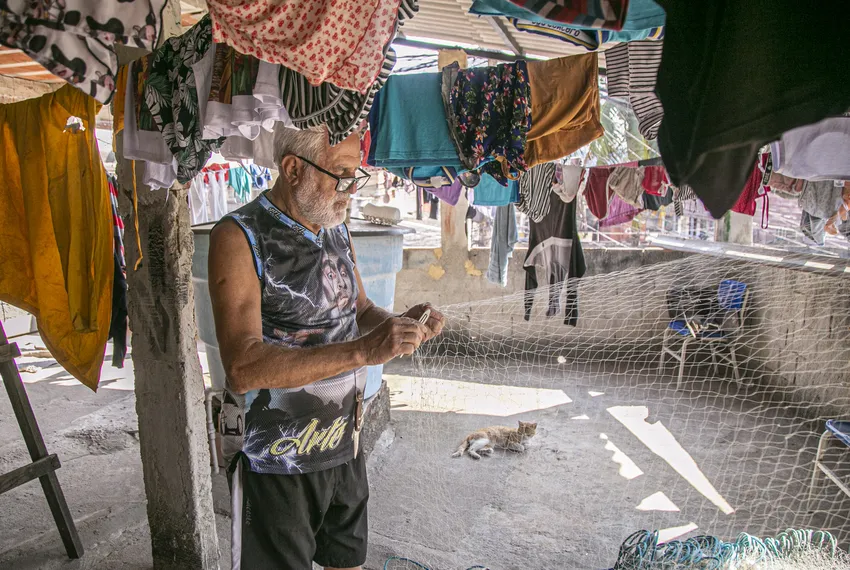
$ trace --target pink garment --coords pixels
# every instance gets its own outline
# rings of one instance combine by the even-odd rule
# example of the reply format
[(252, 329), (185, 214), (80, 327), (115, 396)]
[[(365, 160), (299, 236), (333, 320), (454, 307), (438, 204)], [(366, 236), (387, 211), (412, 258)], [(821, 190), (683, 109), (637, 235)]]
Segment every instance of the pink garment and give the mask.
[(261, 60), (282, 65), (304, 75), (313, 86), (328, 82), (342, 88), (366, 94), (379, 73), (385, 58), (383, 49), (395, 31), (400, 0), (206, 0), (213, 24), (213, 38), (215, 42), (228, 44), (241, 53), (254, 56)]
[(599, 221), (599, 227), (605, 227), (612, 226), (630, 222), (636, 215), (643, 211), (643, 208), (638, 208), (626, 202), (616, 195), (612, 195), (607, 211), (607, 216), (603, 219)]

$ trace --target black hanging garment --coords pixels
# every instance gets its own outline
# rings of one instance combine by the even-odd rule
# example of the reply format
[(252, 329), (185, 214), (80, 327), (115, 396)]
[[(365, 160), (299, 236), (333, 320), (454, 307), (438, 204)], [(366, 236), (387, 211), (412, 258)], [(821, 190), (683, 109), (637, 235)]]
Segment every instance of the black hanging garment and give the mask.
[(113, 341), (112, 367), (123, 368), (127, 350), (128, 313), (127, 304), (127, 282), (119, 256), (118, 250), (116, 248), (113, 255), (114, 259), (114, 274), (112, 298), (112, 312), (108, 339)]
[(686, 0), (658, 0), (666, 12), (665, 37), (656, 90), (665, 111), (657, 142), (673, 185), (689, 184), (712, 214), (718, 218), (734, 205), (751, 173), (760, 147), (779, 138), (783, 132), (846, 112), (850, 105), (850, 58), (845, 57), (850, 39), (850, 4), (844, 0), (826, 0), (808, 4), (793, 0), (717, 0), (709, 2)]
[(553, 316), (559, 313), (562, 288), (556, 285), (567, 282), (567, 288), (564, 315), (564, 323), (575, 327), (578, 317), (578, 294), (576, 281), (567, 281), (570, 278), (580, 278), (585, 274), (586, 267), (576, 222), (576, 199), (566, 204), (554, 193), (550, 193), (549, 198), (550, 202), (548, 214), (539, 222), (529, 221), (530, 230), (529, 234), (528, 253), (525, 260), (526, 279), (524, 305), (526, 322), (530, 319), (535, 294), (539, 281), (550, 288), (546, 316)]

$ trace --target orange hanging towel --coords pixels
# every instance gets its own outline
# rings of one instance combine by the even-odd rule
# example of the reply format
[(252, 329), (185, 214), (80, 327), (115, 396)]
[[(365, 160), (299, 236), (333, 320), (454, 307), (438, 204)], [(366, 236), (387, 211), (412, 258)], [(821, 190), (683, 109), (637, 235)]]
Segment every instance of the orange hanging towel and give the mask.
[[(64, 368), (88, 387), (97, 389), (110, 324), (113, 271), (111, 206), (107, 182), (95, 138), (95, 118), (100, 105), (92, 98), (67, 84), (55, 92), (38, 98), (0, 106), (0, 210), (0, 300), (22, 308), (36, 317), (40, 334), (51, 353)], [(84, 129), (79, 131), (66, 127), (69, 117), (81, 118)]]

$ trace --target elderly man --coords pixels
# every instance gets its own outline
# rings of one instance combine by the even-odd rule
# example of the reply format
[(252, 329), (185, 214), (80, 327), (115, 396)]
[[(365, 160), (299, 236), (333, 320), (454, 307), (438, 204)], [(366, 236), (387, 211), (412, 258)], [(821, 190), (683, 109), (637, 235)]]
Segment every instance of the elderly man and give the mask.
[[(365, 562), (367, 543), (367, 503), (369, 494), (363, 455), (358, 450), (366, 366), (383, 364), (398, 356), (412, 354), (421, 343), (440, 333), (444, 317), (426, 305), (417, 305), (398, 317), (374, 305), (364, 293), (348, 229), (343, 223), (350, 197), (369, 177), (360, 168), (360, 145), (356, 135), (331, 148), (325, 129), (297, 130), (280, 128), (275, 132), (275, 157), (281, 174), (273, 188), (221, 220), (210, 234), (209, 278), (217, 336), (230, 393), (246, 413), (241, 451), (230, 466), (233, 507), (232, 568), (310, 570), (314, 561), (327, 569), (357, 569)], [(431, 315), (424, 324), (418, 321), (428, 309)]]

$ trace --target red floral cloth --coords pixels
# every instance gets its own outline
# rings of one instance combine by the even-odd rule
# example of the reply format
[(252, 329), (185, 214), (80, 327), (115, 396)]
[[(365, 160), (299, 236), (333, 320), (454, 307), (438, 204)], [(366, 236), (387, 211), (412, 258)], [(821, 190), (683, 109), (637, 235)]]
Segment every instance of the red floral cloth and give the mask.
[(206, 0), (213, 23), (213, 38), (215, 42), (228, 44), (238, 51), (275, 64), (280, 64), (304, 75), (313, 86), (328, 82), (344, 89), (354, 90), (364, 94), (368, 91), (381, 69), (384, 59), (383, 49), (394, 33), (398, 16), (399, 0)]

